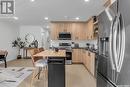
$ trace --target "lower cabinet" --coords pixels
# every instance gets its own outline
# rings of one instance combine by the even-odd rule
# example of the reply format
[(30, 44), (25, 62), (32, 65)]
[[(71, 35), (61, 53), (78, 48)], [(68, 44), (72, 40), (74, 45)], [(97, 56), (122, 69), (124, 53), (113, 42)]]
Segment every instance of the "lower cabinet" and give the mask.
[(72, 62), (75, 63), (82, 63), (82, 49), (73, 49), (72, 52)]
[(84, 49), (73, 49), (72, 54), (72, 62), (75, 63), (83, 63), (84, 65), (93, 76), (94, 76), (95, 72), (95, 53), (93, 53)]
[(83, 58), (83, 63), (84, 65), (93, 76), (95, 73), (95, 53), (89, 52), (91, 51), (86, 51)]

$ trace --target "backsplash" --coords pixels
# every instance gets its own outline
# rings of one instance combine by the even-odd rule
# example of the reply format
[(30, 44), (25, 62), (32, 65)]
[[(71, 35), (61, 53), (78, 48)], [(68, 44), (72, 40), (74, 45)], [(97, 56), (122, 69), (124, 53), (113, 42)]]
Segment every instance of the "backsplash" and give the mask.
[[(50, 47), (54, 46), (52, 47), (59, 47), (59, 43), (71, 43), (71, 46), (73, 47), (75, 43), (76, 44), (79, 44), (79, 47), (84, 48), (88, 46), (86, 45), (87, 43), (91, 44), (95, 46), (96, 49), (97, 47), (97, 40), (89, 40), (83, 41), (79, 41), (65, 40), (51, 40), (50, 44), (51, 42)], [(74, 44), (72, 44), (73, 43), (74, 41)]]

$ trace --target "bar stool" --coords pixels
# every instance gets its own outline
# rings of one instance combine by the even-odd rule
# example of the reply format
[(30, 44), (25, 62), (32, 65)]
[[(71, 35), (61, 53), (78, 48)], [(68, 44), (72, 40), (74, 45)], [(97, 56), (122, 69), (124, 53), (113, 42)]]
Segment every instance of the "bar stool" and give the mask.
[[(39, 80), (40, 76), (42, 70), (45, 71), (47, 70), (47, 64), (48, 66), (47, 61), (48, 60), (41, 58), (43, 57), (34, 57), (33, 55), (37, 54), (38, 52), (39, 54), (39, 49), (37, 48), (30, 50), (29, 51), (31, 55), (31, 57), (33, 64), (33, 65), (35, 68), (33, 72), (33, 74), (31, 84), (32, 85), (34, 78), (38, 77)], [(37, 69), (38, 67), (38, 73), (36, 73)]]

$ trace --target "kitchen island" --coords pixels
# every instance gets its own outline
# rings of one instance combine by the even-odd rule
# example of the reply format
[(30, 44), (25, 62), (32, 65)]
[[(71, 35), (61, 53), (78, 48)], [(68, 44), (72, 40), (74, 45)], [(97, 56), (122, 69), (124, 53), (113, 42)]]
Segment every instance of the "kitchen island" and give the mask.
[(66, 50), (58, 50), (57, 52), (53, 50), (49, 49), (51, 50), (46, 50), (39, 53), (35, 55), (32, 56), (36, 57), (66, 57)]
[(49, 49), (51, 50), (46, 50), (39, 53), (33, 56), (37, 57), (41, 57), (46, 58), (47, 56), (48, 62), (48, 87), (65, 87), (65, 62), (66, 54), (66, 50), (59, 50), (55, 51), (57, 50), (53, 50)]

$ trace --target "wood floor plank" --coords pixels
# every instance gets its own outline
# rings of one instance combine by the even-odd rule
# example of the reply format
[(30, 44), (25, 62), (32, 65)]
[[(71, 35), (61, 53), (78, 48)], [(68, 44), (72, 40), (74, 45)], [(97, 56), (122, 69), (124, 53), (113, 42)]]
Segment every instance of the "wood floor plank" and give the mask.
[[(96, 87), (96, 79), (92, 76), (91, 75), (87, 70), (82, 64), (73, 64), (71, 65), (66, 65), (66, 87)], [(17, 59), (19, 60), (14, 60), (7, 63), (8, 65), (8, 67), (33, 67), (31, 59)], [(47, 81), (48, 80), (41, 77), (43, 77), (43, 73), (38, 81), (37, 78), (34, 82), (33, 86), (31, 87), (47, 87)], [(19, 86), (20, 87), (30, 87), (31, 79), (32, 75), (31, 75), (23, 81)], [(1, 63), (0, 67), (4, 67), (3, 63), (2, 65)], [(44, 82), (45, 80), (46, 84), (42, 82)], [(46, 86), (44, 86), (42, 85), (46, 85)]]

